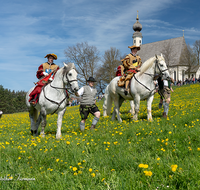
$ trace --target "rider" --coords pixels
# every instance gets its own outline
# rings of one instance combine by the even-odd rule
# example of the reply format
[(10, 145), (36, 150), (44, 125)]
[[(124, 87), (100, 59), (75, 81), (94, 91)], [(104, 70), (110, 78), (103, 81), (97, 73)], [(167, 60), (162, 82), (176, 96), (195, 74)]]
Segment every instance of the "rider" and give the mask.
[(122, 87), (125, 83), (125, 90), (124, 92), (126, 96), (128, 93), (128, 88), (130, 79), (132, 78), (134, 74), (138, 72), (141, 65), (142, 64), (140, 56), (136, 55), (138, 53), (136, 52), (140, 50), (140, 47), (138, 46), (132, 45), (134, 46), (128, 46), (129, 49), (130, 47), (131, 52), (125, 58), (121, 60), (122, 62), (123, 67), (120, 68), (122, 68), (121, 72), (123, 76), (122, 76), (118, 82), (118, 86)]
[(96, 125), (99, 120), (100, 116), (100, 112), (98, 108), (95, 103), (96, 103), (96, 101), (95, 97), (97, 93), (97, 90), (93, 86), (96, 81), (93, 77), (89, 77), (88, 81), (87, 79), (88, 85), (84, 86), (78, 90), (79, 91), (75, 94), (78, 96), (82, 96), (82, 97), (79, 110), (80, 112), (81, 117), (80, 128), (81, 131), (84, 131), (85, 127), (85, 122), (89, 114), (90, 113), (94, 115), (95, 116), (92, 122), (91, 128), (89, 129), (94, 129)]
[(38, 101), (39, 95), (41, 91), (41, 89), (44, 85), (53, 80), (54, 76), (56, 72), (59, 68), (59, 66), (54, 63), (53, 64), (53, 60), (57, 60), (57, 55), (53, 53), (49, 54), (48, 54), (43, 58), (47, 58), (48, 60), (48, 61), (42, 64), (38, 67), (38, 71), (37, 71), (36, 75), (39, 80), (36, 84), (37, 84), (34, 89), (30, 94), (29, 96), (30, 96), (29, 102), (33, 105), (35, 105)]
[(170, 78), (170, 80), (162, 80), (162, 78), (160, 77), (156, 80), (158, 80), (158, 84), (159, 88), (158, 92), (160, 96), (160, 99), (159, 108), (161, 108), (163, 104), (164, 109), (163, 116), (165, 118), (167, 118), (168, 113), (169, 109), (169, 104), (171, 99), (170, 98), (171, 94), (170, 96), (170, 91), (174, 92), (173, 91), (173, 90), (171, 86), (171, 82), (174, 83), (174, 82), (173, 78)]

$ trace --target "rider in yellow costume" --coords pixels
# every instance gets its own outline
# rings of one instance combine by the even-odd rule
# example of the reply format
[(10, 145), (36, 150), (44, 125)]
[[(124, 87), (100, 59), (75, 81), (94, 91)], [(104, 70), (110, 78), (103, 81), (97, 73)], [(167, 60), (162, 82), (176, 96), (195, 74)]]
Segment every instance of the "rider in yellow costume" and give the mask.
[(142, 63), (140, 56), (136, 55), (138, 53), (136, 52), (140, 50), (140, 47), (138, 46), (132, 45), (134, 46), (129, 46), (127, 47), (131, 49), (131, 53), (128, 54), (125, 58), (121, 60), (123, 66), (121, 67), (122, 71), (121, 70), (122, 76), (118, 82), (118, 86), (123, 87), (125, 83), (125, 95), (127, 95), (128, 94), (129, 82), (133, 75), (139, 71)]

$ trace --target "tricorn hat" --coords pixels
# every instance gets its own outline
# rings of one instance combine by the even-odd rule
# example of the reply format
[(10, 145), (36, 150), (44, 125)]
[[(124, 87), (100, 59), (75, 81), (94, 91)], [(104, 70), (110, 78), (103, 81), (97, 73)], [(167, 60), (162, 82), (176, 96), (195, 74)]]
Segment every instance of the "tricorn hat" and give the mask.
[(131, 49), (138, 48), (136, 49), (140, 50), (140, 46), (131, 45), (133, 46), (129, 46), (127, 47)]
[(57, 59), (57, 55), (53, 53), (49, 54), (48, 54), (43, 58), (49, 58), (47, 57), (52, 56), (56, 61)]
[(86, 81), (89, 82), (87, 81), (96, 82), (96, 80), (92, 77), (88, 77), (90, 78)]

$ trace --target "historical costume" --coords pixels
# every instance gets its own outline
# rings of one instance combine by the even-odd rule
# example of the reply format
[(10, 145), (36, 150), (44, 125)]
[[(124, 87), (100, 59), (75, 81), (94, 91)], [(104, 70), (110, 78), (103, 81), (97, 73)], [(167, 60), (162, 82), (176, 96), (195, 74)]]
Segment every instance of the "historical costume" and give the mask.
[(29, 96), (30, 96), (29, 102), (34, 105), (38, 102), (40, 91), (41, 93), (42, 87), (46, 84), (47, 84), (52, 81), (56, 72), (59, 68), (54, 62), (53, 64), (53, 60), (57, 60), (57, 54), (56, 56), (53, 52), (52, 54), (48, 54), (43, 58), (47, 58), (48, 60), (47, 62), (42, 64), (38, 67), (38, 71), (37, 71), (36, 75), (39, 80), (36, 84), (35, 88), (34, 89), (30, 94)]
[(89, 114), (90, 113), (94, 115), (95, 116), (92, 122), (92, 125), (90, 129), (94, 129), (96, 125), (99, 120), (100, 116), (100, 112), (98, 108), (95, 103), (96, 103), (96, 96), (97, 92), (96, 88), (93, 87), (94, 82), (96, 82), (96, 81), (93, 77), (89, 77), (88, 81), (87, 79), (88, 84), (79, 89), (76, 95), (78, 96), (82, 96), (82, 97), (79, 110), (80, 112), (81, 117), (80, 128), (82, 132), (85, 128), (85, 122)]
[(136, 55), (137, 51), (140, 50), (140, 47), (133, 45), (134, 46), (129, 46), (130, 50), (131, 48), (131, 53), (127, 55), (124, 59), (120, 60), (122, 61), (122, 66), (119, 66), (122, 68), (121, 72), (122, 76), (118, 82), (118, 86), (123, 87), (125, 84), (125, 95), (127, 95), (128, 94), (129, 82), (131, 78), (132, 78), (134, 74), (138, 72), (141, 65), (142, 64), (140, 56)]

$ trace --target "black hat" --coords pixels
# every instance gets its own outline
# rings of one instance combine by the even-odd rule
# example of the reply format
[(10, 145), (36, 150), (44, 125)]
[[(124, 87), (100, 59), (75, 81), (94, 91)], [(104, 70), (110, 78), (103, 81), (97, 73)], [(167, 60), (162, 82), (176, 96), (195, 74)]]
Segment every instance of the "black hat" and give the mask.
[(96, 82), (96, 80), (92, 77), (88, 77), (90, 78), (86, 81), (89, 82), (87, 81)]

